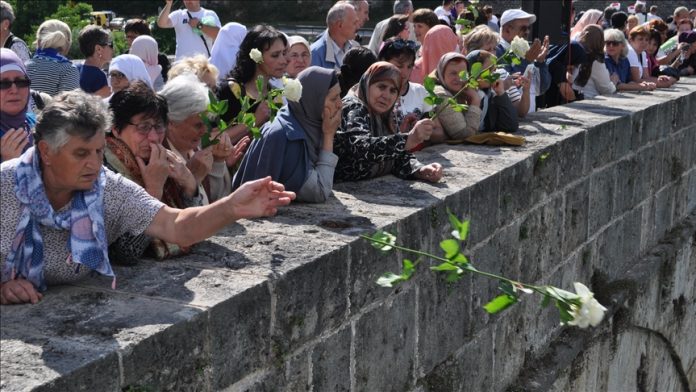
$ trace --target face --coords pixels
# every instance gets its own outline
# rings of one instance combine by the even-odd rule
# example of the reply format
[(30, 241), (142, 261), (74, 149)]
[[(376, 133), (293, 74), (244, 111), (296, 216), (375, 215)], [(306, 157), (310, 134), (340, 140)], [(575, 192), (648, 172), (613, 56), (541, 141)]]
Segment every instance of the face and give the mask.
[(399, 70), (402, 82), (401, 89), (402, 91), (408, 83), (411, 74), (414, 66), (414, 60), (409, 56), (400, 56), (402, 57), (392, 58), (388, 62), (396, 66)]
[(200, 8), (200, 0), (183, 0), (184, 6), (190, 11), (198, 11)]
[(652, 55), (655, 55), (659, 47), (659, 45), (657, 45), (657, 41), (650, 39), (647, 46), (647, 52)]
[(527, 19), (518, 19), (507, 23), (506, 28), (509, 24), (509, 30), (507, 30), (508, 34), (513, 38), (516, 36), (522, 38), (527, 39), (531, 28), (530, 21)]
[(91, 189), (94, 182), (97, 178), (102, 165), (105, 142), (105, 136), (103, 132), (97, 132), (94, 136), (88, 139), (83, 139), (79, 137), (70, 137), (67, 143), (56, 151), (51, 151), (46, 141), (40, 141), (39, 143), (45, 179), (50, 177), (52, 181), (51, 185), (57, 189), (74, 191)]
[(638, 25), (638, 19), (636, 18), (632, 18), (628, 20), (627, 21), (627, 31), (629, 31), (631, 30)]
[(279, 78), (283, 76), (287, 67), (286, 48), (284, 43), (279, 39), (275, 39), (268, 49), (263, 51), (263, 62), (258, 64), (259, 70), (261, 73), (267, 76)]
[(430, 28), (427, 24), (423, 23), (416, 22), (414, 23), (413, 24), (414, 32), (418, 41), (422, 43), (424, 38), (426, 34), (429, 30)]
[(287, 72), (290, 77), (295, 77), (303, 70), (307, 68), (310, 64), (310, 52), (304, 44), (298, 43), (300, 44), (294, 44), (288, 51), (287, 58), (288, 56), (289, 62), (287, 68)]
[(151, 149), (149, 144), (160, 144), (164, 141), (166, 126), (159, 118), (145, 117), (145, 114), (139, 114), (132, 117), (129, 124), (119, 131), (115, 129), (113, 131), (114, 135), (119, 139), (125, 142), (133, 153), (147, 162), (150, 156)]
[(167, 136), (177, 150), (187, 153), (194, 150), (199, 146), (201, 138), (206, 130), (205, 125), (198, 114), (193, 114), (181, 122), (169, 121), (167, 132)]
[(463, 12), (465, 8), (464, 3), (456, 3), (455, 6), (456, 14), (459, 15)]
[(632, 47), (636, 50), (636, 52), (640, 53), (646, 50), (648, 45), (648, 37), (647, 37), (643, 35), (637, 35), (635, 38), (630, 40), (630, 43)]
[(399, 93), (399, 89), (395, 84), (388, 80), (381, 80), (383, 81), (378, 81), (370, 85), (368, 89), (368, 105), (372, 111), (380, 115), (386, 113), (391, 110), (391, 109), (395, 103)]
[(109, 63), (113, 57), (113, 43), (110, 38), (103, 43), (105, 45), (97, 44), (95, 49), (95, 53), (100, 60), (105, 64)]
[(21, 71), (7, 71), (0, 74), (0, 80), (3, 82), (14, 82), (6, 89), (0, 89), (0, 106), (3, 113), (10, 115), (16, 115), (23, 111), (27, 104), (30, 90), (29, 85), (23, 87), (19, 87), (16, 82), (22, 83), (28, 79)]
[(355, 35), (359, 27), (359, 20), (358, 16), (356, 12), (353, 8), (348, 8), (343, 20), (339, 22), (339, 29), (342, 36), (347, 39), (352, 39)]
[(369, 4), (366, 0), (359, 2), (358, 5), (357, 12), (359, 21), (358, 22), (358, 27), (362, 27), (368, 20), (369, 22)]
[(607, 40), (605, 40), (605, 53), (611, 57), (616, 57), (620, 55), (623, 50), (624, 46), (623, 42), (619, 41)]
[(467, 65), (465, 61), (451, 61), (445, 66), (444, 73), (444, 87), (452, 92), (456, 92), (464, 87), (464, 83), (461, 79), (459, 75), (460, 72), (467, 70)]
[(398, 37), (404, 40), (408, 40), (410, 33), (409, 23), (408, 22), (404, 25), (404, 29), (398, 34)]
[(325, 99), (324, 106), (324, 110), (328, 110), (331, 116), (342, 110), (342, 101), (340, 95), (340, 85), (337, 83), (330, 89)]
[(112, 92), (115, 93), (124, 89), (129, 86), (129, 81), (127, 77), (121, 72), (116, 70), (111, 70), (108, 75), (111, 86)]
[(134, 39), (138, 37), (138, 35), (136, 32), (130, 31), (125, 33), (127, 44), (128, 47), (130, 48)]

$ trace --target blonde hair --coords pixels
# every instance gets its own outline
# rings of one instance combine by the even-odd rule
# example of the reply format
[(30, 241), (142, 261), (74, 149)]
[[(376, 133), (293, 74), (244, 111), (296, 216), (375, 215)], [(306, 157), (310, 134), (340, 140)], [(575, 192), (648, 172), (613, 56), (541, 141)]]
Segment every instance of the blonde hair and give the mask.
[(623, 32), (617, 29), (608, 29), (604, 31), (604, 37), (605, 43), (608, 41), (623, 42), (623, 47), (621, 55), (622, 58), (626, 57), (628, 53), (628, 44), (626, 40), (625, 36)]
[(54, 19), (50, 19), (43, 22), (39, 27), (36, 33), (36, 41), (34, 42), (35, 48), (42, 49), (50, 48), (58, 50), (60, 53), (65, 54), (69, 51), (72, 43), (72, 33), (70, 27), (65, 23), (59, 20)]
[(467, 51), (468, 52), (475, 50), (482, 49), (488, 43), (493, 43), (495, 48), (499, 40), (499, 34), (495, 32), (485, 25), (477, 26), (463, 37), (463, 44)]
[(193, 57), (187, 57), (176, 63), (168, 72), (168, 79), (173, 79), (185, 73), (195, 74), (201, 82), (205, 82), (205, 75), (209, 73), (212, 77), (212, 80), (217, 80), (219, 72), (216, 66), (209, 62), (208, 58), (203, 55), (197, 55)]

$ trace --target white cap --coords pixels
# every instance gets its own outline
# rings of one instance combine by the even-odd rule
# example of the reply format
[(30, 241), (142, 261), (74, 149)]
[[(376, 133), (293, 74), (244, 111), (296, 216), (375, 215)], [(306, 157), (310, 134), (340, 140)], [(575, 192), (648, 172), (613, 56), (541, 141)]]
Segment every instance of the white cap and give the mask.
[(504, 11), (500, 19), (500, 25), (501, 27), (510, 22), (515, 20), (522, 19), (529, 19), (530, 24), (535, 23), (537, 17), (533, 14), (530, 14), (520, 9), (509, 9)]

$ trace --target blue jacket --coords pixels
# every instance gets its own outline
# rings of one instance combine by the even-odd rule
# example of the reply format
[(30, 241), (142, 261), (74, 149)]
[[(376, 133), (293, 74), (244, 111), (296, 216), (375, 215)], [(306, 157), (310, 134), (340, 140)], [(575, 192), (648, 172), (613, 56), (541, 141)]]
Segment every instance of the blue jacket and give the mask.
[(327, 52), (329, 46), (330, 46), (327, 40), (328, 36), (328, 31), (324, 31), (318, 38), (310, 47), (311, 55), (311, 65), (331, 69), (337, 69), (341, 66), (334, 61), (327, 61)]

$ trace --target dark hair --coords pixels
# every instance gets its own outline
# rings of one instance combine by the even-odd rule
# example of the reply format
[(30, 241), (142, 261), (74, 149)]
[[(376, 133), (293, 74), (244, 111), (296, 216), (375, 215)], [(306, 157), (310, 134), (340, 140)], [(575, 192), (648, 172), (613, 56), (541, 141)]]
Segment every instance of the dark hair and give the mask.
[[(651, 41), (655, 41), (656, 43), (657, 48), (659, 51), (659, 48), (662, 43), (662, 36), (659, 31), (655, 30), (651, 30), (650, 33), (649, 38), (649, 42)], [(655, 53), (650, 53), (651, 56), (655, 56), (657, 54)]]
[(110, 35), (108, 31), (96, 25), (87, 25), (79, 33), (78, 39), (80, 51), (87, 57), (94, 55), (96, 45), (104, 45), (111, 42)]
[(112, 97), (109, 103), (109, 107), (113, 115), (113, 127), (120, 131), (129, 125), (132, 118), (137, 115), (142, 114), (148, 118), (156, 118), (166, 125), (168, 114), (168, 106), (165, 98), (157, 94), (143, 81), (138, 80), (130, 83), (128, 87), (115, 93)]
[(417, 10), (412, 13), (412, 23), (423, 23), (427, 25), (431, 28), (439, 24), (439, 20), (437, 16), (431, 9), (426, 8), (422, 8)]
[(616, 11), (611, 17), (611, 23), (612, 27), (619, 30), (623, 30), (625, 27), (628, 16), (627, 14), (621, 11)]
[(578, 40), (580, 42), (586, 53), (586, 59), (579, 67), (579, 71), (575, 81), (576, 84), (580, 86), (585, 86), (591, 76), (593, 61), (604, 63), (605, 56), (604, 49), (604, 33), (600, 26), (592, 25), (588, 25), (583, 30)]
[(611, 24), (611, 19), (614, 13), (618, 12), (617, 11), (614, 7), (608, 6), (608, 7), (604, 9), (603, 21), (604, 20), (609, 26), (613, 26)]
[(388, 22), (384, 30), (382, 37), (382, 41), (396, 36), (402, 32), (406, 26), (408, 22), (409, 16), (405, 15), (394, 15), (388, 19)]
[(341, 89), (341, 97), (345, 96), (352, 86), (358, 83), (363, 74), (377, 59), (373, 52), (368, 48), (360, 46), (351, 49), (345, 54), (338, 78)]
[(252, 79), (255, 73), (257, 64), (249, 57), (250, 51), (255, 48), (262, 52), (268, 50), (276, 40), (281, 40), (287, 48), (287, 38), (283, 33), (268, 25), (257, 25), (252, 30), (248, 31), (240, 45), (235, 66), (227, 76), (241, 83), (245, 83)]
[(124, 33), (133, 32), (139, 35), (151, 35), (151, 31), (149, 25), (144, 19), (129, 19), (126, 23), (124, 29)]
[(379, 50), (378, 59), (380, 61), (389, 61), (395, 58), (409, 58), (412, 63), (415, 63), (417, 48), (418, 47), (417, 43), (399, 38), (391, 38), (386, 40), (385, 40), (380, 51)]

